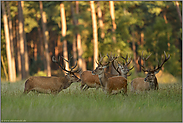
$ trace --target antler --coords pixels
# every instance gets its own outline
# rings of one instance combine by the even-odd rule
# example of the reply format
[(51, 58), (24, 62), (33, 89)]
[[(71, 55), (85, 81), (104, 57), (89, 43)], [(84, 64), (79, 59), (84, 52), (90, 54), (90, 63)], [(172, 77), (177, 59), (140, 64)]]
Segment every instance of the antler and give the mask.
[(144, 62), (148, 60), (152, 53), (147, 57), (145, 59), (143, 56), (143, 50), (142, 53), (141, 57), (139, 58), (138, 57), (138, 62), (144, 72), (148, 72), (150, 70), (145, 69), (144, 65), (141, 65), (140, 63), (140, 58), (141, 58)]
[[(130, 63), (132, 59), (131, 60), (131, 56), (129, 59), (128, 57), (128, 54), (127, 54), (125, 59), (122, 55), (123, 54), (119, 54), (121, 55), (119, 56), (125, 60), (125, 64), (124, 65), (128, 66)], [(132, 68), (129, 69), (129, 71), (133, 69), (134, 67), (133, 65)], [(128, 58), (128, 62), (127, 63), (127, 58)]]
[[(73, 68), (72, 66), (71, 68), (71, 64), (70, 59), (72, 59), (72, 55), (69, 60), (66, 60), (62, 55), (61, 57), (67, 62), (69, 62), (69, 67), (71, 70), (70, 71), (65, 69), (65, 65), (64, 67), (61, 65), (59, 63), (55, 58), (55, 56), (53, 56), (52, 59), (52, 61), (58, 64), (64, 71), (69, 72), (75, 73), (76, 72), (80, 72), (81, 69), (78, 69), (74, 71), (73, 70), (77, 65), (77, 61), (76, 63)], [(60, 57), (59, 55), (59, 59), (60, 61)]]
[[(125, 61), (125, 65), (127, 65), (127, 67), (130, 63), (132, 59), (131, 60), (131, 56), (129, 59), (128, 56), (128, 55), (127, 53), (126, 58), (122, 56), (122, 54), (120, 54), (120, 57), (124, 59)], [(127, 57), (128, 58), (128, 62), (127, 59)]]
[[(115, 56), (115, 53), (113, 57), (112, 53), (111, 56), (110, 55), (109, 57), (107, 53), (108, 58), (111, 62), (112, 61), (112, 65), (114, 68), (119, 74), (120, 76), (121, 74), (122, 73), (118, 70), (119, 66), (116, 68), (114, 64), (114, 61), (116, 61), (112, 59), (116, 59), (116, 57), (119, 58), (117, 57), (119, 56)], [(118, 61), (117, 62), (119, 65)]]
[(103, 59), (105, 56), (106, 55), (102, 56), (101, 54), (101, 52), (99, 56), (100, 60), (98, 61), (97, 59), (96, 62), (98, 65), (103, 65), (101, 63)]
[(125, 61), (125, 65), (127, 62), (128, 55), (127, 53), (126, 58), (122, 56), (122, 54), (120, 54), (120, 57), (124, 59)]
[(73, 68), (72, 66), (71, 68), (71, 59), (74, 57), (72, 56), (68, 59), (70, 60), (66, 60), (63, 56), (61, 56), (65, 61), (69, 63), (69, 67), (71, 70), (72, 71), (77, 65), (77, 61), (76, 63)]
[[(64, 67), (60, 64), (59, 63), (55, 58), (55, 56), (53, 56), (52, 59), (52, 61), (56, 63), (65, 71), (69, 72), (71, 72), (67, 70), (66, 71), (65, 66)], [(59, 62), (60, 60), (60, 55), (59, 57)]]
[[(169, 60), (170, 56), (170, 55), (169, 53), (167, 58), (167, 56), (165, 50), (164, 52), (165, 58), (161, 64), (160, 66), (159, 64), (159, 60), (158, 63), (158, 67), (150, 71), (152, 72), (156, 71), (162, 67), (165, 62)], [(162, 57), (163, 59), (163, 56)]]
[[(119, 57), (117, 56), (113, 58), (109, 57), (108, 53), (107, 56), (109, 58), (107, 63), (103, 64), (101, 63), (103, 59), (105, 56), (105, 55), (101, 57), (99, 61), (97, 61), (95, 62), (99, 65), (106, 66), (108, 65), (116, 59)], [(100, 56), (101, 56), (101, 55), (100, 54)]]
[[(165, 50), (164, 52), (165, 58), (161, 64), (160, 66), (159, 64), (159, 60), (158, 63), (158, 67), (151, 70), (144, 69), (146, 68), (142, 65), (140, 65), (140, 62), (138, 57), (138, 62), (140, 66), (141, 66), (143, 71), (146, 72), (154, 72), (160, 69), (167, 60), (168, 62), (169, 57), (170, 59), (170, 53), (167, 58), (167, 56)], [(143, 53), (142, 51), (142, 56), (140, 57), (144, 60), (142, 61), (147, 61), (151, 55), (151, 54), (146, 58), (143, 57)], [(163, 58), (163, 57), (162, 56), (162, 58)]]
[(110, 57), (107, 53), (108, 60), (108, 63), (112, 62), (113, 66), (114, 65), (114, 61), (118, 58), (117, 54), (115, 57), (115, 53), (113, 57), (112, 53)]

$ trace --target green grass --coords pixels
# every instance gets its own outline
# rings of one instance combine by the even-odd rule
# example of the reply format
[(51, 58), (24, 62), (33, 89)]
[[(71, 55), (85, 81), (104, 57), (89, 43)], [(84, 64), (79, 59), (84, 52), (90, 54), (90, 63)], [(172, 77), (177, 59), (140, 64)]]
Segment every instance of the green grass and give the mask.
[(164, 122), (169, 121), (173, 122), (177, 121), (182, 122), (182, 85), (180, 82), (172, 84), (160, 84), (160, 89), (157, 91), (152, 91), (138, 94), (129, 92), (130, 87), (128, 87), (128, 96), (123, 96), (122, 94), (114, 95), (107, 95), (103, 93), (101, 89), (97, 90), (93, 89), (90, 89), (84, 92), (80, 91), (80, 83), (73, 83), (69, 88), (62, 91), (56, 96), (49, 94), (36, 94), (31, 92), (27, 95), (22, 95), (24, 88), (24, 81), (13, 83), (1, 82), (1, 121), (20, 121), (35, 122), (33, 121), (42, 122), (47, 122), (76, 121), (78, 122), (83, 121), (87, 122), (94, 121), (98, 122), (107, 121), (113, 122), (118, 121), (118, 122), (139, 121), (147, 121)]

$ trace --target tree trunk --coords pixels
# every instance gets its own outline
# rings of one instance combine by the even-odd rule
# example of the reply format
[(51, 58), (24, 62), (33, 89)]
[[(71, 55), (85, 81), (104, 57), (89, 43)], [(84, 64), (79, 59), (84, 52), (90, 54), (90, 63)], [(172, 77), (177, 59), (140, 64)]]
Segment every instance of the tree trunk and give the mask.
[(37, 60), (37, 53), (38, 55), (37, 48), (37, 42), (34, 42), (34, 58), (36, 62)]
[(22, 78), (20, 79), (25, 79), (26, 78), (25, 69), (25, 64), (24, 49), (24, 45), (23, 30), (23, 21), (22, 12), (21, 1), (18, 1), (18, 7), (19, 11), (18, 9), (19, 21), (19, 41), (20, 45), (19, 43), (20, 48), (20, 52), (21, 66), (21, 74)]
[[(62, 30), (62, 38), (63, 36), (65, 39), (66, 33), (67, 27), (66, 26), (66, 22), (65, 11), (64, 4), (62, 3), (60, 3), (60, 12), (61, 16)], [(63, 45), (63, 57), (66, 59), (68, 59), (67, 42), (66, 39), (65, 40), (64, 38)], [(68, 69), (69, 71), (69, 63), (64, 60), (65, 66), (67, 71)]]
[(4, 24), (4, 28), (6, 43), (6, 51), (7, 55), (8, 67), (8, 71), (9, 81), (11, 82), (15, 82), (16, 80), (16, 75), (14, 75), (14, 73), (12, 69), (13, 67), (12, 60), (11, 47), (9, 35), (8, 23), (7, 16), (6, 14), (4, 1), (2, 1), (2, 11)]
[(26, 78), (29, 76), (29, 64), (28, 53), (27, 46), (26, 35), (24, 31), (24, 22), (23, 13), (24, 1), (21, 1), (21, 3), (22, 9), (21, 7), (22, 13), (21, 11), (23, 22), (22, 20), (23, 24), (23, 31), (24, 45), (24, 50), (25, 64), (25, 70), (26, 74), (25, 72)]
[(99, 21), (99, 25), (101, 29), (101, 37), (103, 40), (105, 35), (104, 30), (104, 26), (102, 18), (102, 12), (100, 6), (100, 2), (98, 0), (97, 4), (97, 8)]
[(110, 13), (112, 21), (113, 28), (112, 29), (113, 34), (112, 38), (114, 43), (116, 43), (116, 39), (115, 32), (116, 28), (115, 19), (114, 4), (114, 1), (109, 1), (110, 7)]
[[(110, 13), (112, 21), (112, 26), (113, 24), (112, 31), (112, 39), (114, 43), (116, 43), (116, 39), (115, 32), (116, 28), (115, 19), (114, 4), (114, 1), (109, 1), (110, 9)], [(112, 64), (110, 65), (111, 69), (111, 73), (114, 74), (118, 74), (116, 70), (113, 68)]]
[(5, 76), (6, 81), (8, 81), (8, 75), (5, 64), (3, 58), (2, 54), (1, 56), (1, 61), (3, 68)]
[(93, 64), (93, 68), (94, 70), (97, 66), (96, 60), (98, 60), (98, 35), (97, 31), (98, 27), (97, 29), (96, 15), (95, 10), (94, 1), (90, 1), (91, 13), (92, 18), (93, 32), (93, 36), (94, 50)]
[(16, 75), (15, 60), (14, 49), (13, 38), (13, 34), (12, 23), (10, 10), (9, 3), (10, 2), (6, 1), (6, 5), (8, 14), (9, 22), (9, 30), (10, 42), (10, 46), (11, 50), (10, 48), (11, 52), (11, 62), (12, 66), (11, 70), (12, 72), (13, 80), (16, 81)]
[(180, 12), (179, 5), (178, 1), (174, 2), (176, 3), (176, 7), (179, 18), (181, 23), (181, 28), (182, 26), (182, 17)]
[(62, 50), (62, 42), (60, 41), (61, 35), (62, 34), (58, 34), (57, 43), (55, 44), (57, 44), (55, 48), (55, 56), (57, 57), (61, 54)]
[[(42, 37), (41, 32), (40, 26), (37, 27), (38, 31), (38, 35), (39, 39), (38, 38), (39, 42), (38, 40), (39, 44), (38, 42), (39, 46), (38, 49), (38, 53), (40, 56), (42, 61), (44, 58), (44, 50)], [(36, 14), (36, 18), (38, 25), (39, 23), (38, 14)], [(46, 66), (46, 65), (45, 64), (45, 66)]]
[(166, 16), (166, 11), (167, 10), (163, 11), (163, 17), (165, 21), (166, 25), (168, 22)]
[(47, 13), (43, 12), (43, 5), (41, 0), (40, 3), (40, 9), (42, 21), (43, 35), (43, 39), (45, 43), (45, 49), (46, 63), (47, 72), (47, 76), (51, 76), (51, 72), (50, 59), (49, 53), (48, 44), (49, 35), (47, 30), (46, 27), (47, 20), (46, 19), (46, 14)]
[[(77, 47), (76, 49), (77, 45), (76, 43), (77, 43), (79, 42), (75, 39), (77, 39), (77, 33), (74, 33), (73, 40), (73, 54), (74, 64), (77, 60)], [(71, 1), (70, 7), (71, 5), (71, 13), (73, 21), (73, 24), (76, 28), (78, 21), (77, 23), (77, 19), (75, 15), (73, 3)], [(76, 10), (78, 14), (78, 1), (76, 1)], [(80, 68), (82, 67), (81, 64), (82, 66), (81, 61), (82, 60), (78, 60), (79, 62), (78, 63), (80, 64), (78, 64)], [(79, 54), (79, 49), (78, 52)], [(80, 59), (79, 57), (78, 59)]]
[[(80, 33), (77, 33), (77, 41), (78, 55), (79, 56), (78, 60), (80, 68), (82, 68), (82, 71), (86, 71), (86, 63), (84, 58), (82, 58), (83, 52), (81, 40), (81, 36)], [(76, 13), (79, 14), (79, 1), (76, 1)], [(76, 20), (77, 24), (75, 25), (79, 25), (79, 23), (77, 19), (76, 18), (77, 22)]]
[[(142, 31), (140, 35), (140, 40), (141, 42), (140, 43), (142, 49), (144, 45), (144, 32)], [(143, 61), (140, 57), (140, 65), (144, 64), (143, 63)], [(141, 67), (139, 65), (139, 70), (141, 73)]]
[(73, 46), (72, 44), (73, 51), (73, 61), (74, 63), (77, 62), (77, 51), (76, 40), (76, 36), (74, 34), (73, 41)]
[(132, 34), (132, 47), (134, 59), (134, 64), (135, 74), (137, 74), (137, 70), (136, 59), (136, 50), (135, 41), (135, 37), (134, 30), (131, 31), (133, 31)]
[(22, 69), (21, 68), (22, 79), (26, 79), (28, 76), (29, 69), (28, 58), (27, 47), (25, 39), (24, 30), (24, 23), (23, 18), (22, 3), (24, 1), (18, 1), (18, 11), (19, 15), (18, 13), (19, 17), (19, 34), (20, 46), (19, 44), (20, 48), (21, 63), (21, 67)]
[[(22, 72), (21, 61), (20, 48), (20, 40), (19, 36), (20, 38), (19, 31), (19, 9), (18, 12), (16, 14), (16, 33), (17, 47), (17, 59), (18, 73), (18, 78), (21, 79), (22, 79), (22, 73), (21, 70)], [(18, 5), (18, 0), (16, 3), (17, 7)]]

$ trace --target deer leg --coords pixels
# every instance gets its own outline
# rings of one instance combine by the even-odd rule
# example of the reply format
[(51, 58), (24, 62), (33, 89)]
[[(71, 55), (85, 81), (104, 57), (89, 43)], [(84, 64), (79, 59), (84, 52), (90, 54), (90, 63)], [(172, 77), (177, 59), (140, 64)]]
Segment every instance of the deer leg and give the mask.
[(86, 90), (90, 87), (87, 85), (86, 85), (83, 90), (87, 91)]
[(30, 89), (31, 88), (28, 89), (25, 87), (23, 94), (28, 94), (31, 90), (32, 92), (32, 88)]
[(127, 87), (123, 88), (124, 95), (125, 94), (127, 94)]
[(96, 88), (97, 91), (100, 87), (100, 85), (97, 85)]
[(85, 85), (85, 83), (81, 82), (80, 90), (81, 89), (82, 90)]
[(24, 90), (23, 94), (27, 94), (32, 90)]
[(53, 91), (50, 93), (56, 96), (59, 92), (60, 91)]

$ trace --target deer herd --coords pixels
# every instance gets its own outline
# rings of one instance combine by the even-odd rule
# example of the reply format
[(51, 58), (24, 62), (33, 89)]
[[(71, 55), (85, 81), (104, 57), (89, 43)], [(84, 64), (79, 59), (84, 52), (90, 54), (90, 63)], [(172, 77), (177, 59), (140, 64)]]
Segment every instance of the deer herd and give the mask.
[[(117, 60), (119, 56), (111, 55), (109, 56), (108, 54), (103, 56), (100, 55), (99, 59), (95, 62), (99, 65), (92, 71), (84, 71), (80, 74), (80, 78), (79, 78), (74, 74), (76, 73), (80, 73), (81, 69), (74, 70), (77, 66), (77, 61), (73, 67), (71, 65), (71, 57), (67, 60), (61, 56), (61, 58), (65, 61), (69, 63), (69, 70), (68, 70), (63, 66), (61, 65), (60, 56), (57, 61), (53, 55), (52, 60), (52, 61), (60, 66), (62, 70), (66, 71), (66, 75), (63, 77), (53, 77), (33, 76), (27, 79), (25, 83), (25, 85), (24, 94), (28, 94), (31, 91), (35, 91), (41, 93), (47, 93), (56, 94), (60, 92), (60, 91), (69, 87), (72, 83), (77, 82), (81, 82), (81, 84), (80, 89), (84, 91), (90, 88), (96, 88), (96, 90), (100, 88), (101, 87), (103, 91), (107, 94), (117, 94), (123, 92), (123, 94), (127, 95), (127, 85), (128, 87), (127, 77), (132, 75), (128, 73), (135, 67), (130, 68), (128, 67), (132, 59), (127, 57), (129, 56), (127, 54), (124, 58), (121, 54), (120, 56), (125, 62), (121, 63)], [(156, 90), (158, 90), (158, 82), (156, 77), (155, 74), (159, 72), (163, 65), (170, 57), (170, 55), (167, 56), (165, 50), (164, 53), (164, 60), (162, 56), (162, 62), (160, 65), (158, 61), (158, 66), (153, 69), (147, 69), (144, 65), (141, 65), (140, 60), (141, 58), (144, 62), (148, 60), (151, 55), (151, 53), (148, 57), (144, 58), (143, 55), (143, 51), (142, 54), (138, 59), (138, 63), (143, 71), (147, 73), (145, 78), (136, 78), (131, 81), (131, 92), (135, 92), (137, 93), (141, 91)], [(114, 74), (106, 72), (105, 71), (105, 67), (106, 69), (111, 63), (114, 69), (118, 74)], [(107, 61), (106, 59), (104, 64), (104, 59), (107, 55)], [(114, 64), (116, 63), (117, 65)]]

